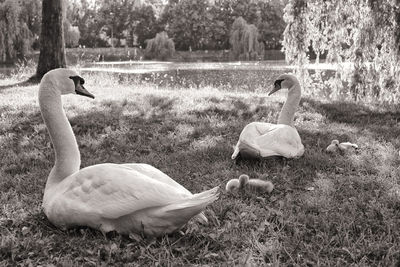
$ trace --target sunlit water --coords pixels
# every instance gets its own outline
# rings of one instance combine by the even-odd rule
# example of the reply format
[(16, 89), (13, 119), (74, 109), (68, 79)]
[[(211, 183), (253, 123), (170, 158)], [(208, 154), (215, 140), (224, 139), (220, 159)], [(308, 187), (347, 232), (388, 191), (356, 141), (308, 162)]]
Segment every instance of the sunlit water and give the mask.
[[(102, 73), (111, 73), (121, 79), (127, 79), (147, 81), (160, 86), (166, 86), (191, 87), (198, 88), (206, 86), (216, 87), (231, 90), (244, 90), (249, 91), (262, 90), (270, 86), (279, 74), (286, 72), (291, 72), (295, 67), (287, 64), (283, 61), (223, 62), (167, 62), (145, 61), (129, 61), (117, 62), (98, 62), (87, 65), (79, 69), (83, 72)], [(311, 64), (307, 66), (313, 73), (317, 69), (333, 72), (334, 70), (333, 65), (323, 64)]]
[[(141, 61), (140, 61), (119, 61), (114, 62), (98, 62), (90, 64), (80, 69), (86, 71), (112, 72), (117, 73), (135, 73), (137, 74), (153, 72), (162, 72), (174, 70), (245, 70), (249, 71), (258, 70), (291, 70), (295, 68), (294, 66), (288, 65), (283, 61), (267, 61), (245, 62), (184, 62), (180, 63), (174, 62)], [(335, 69), (333, 65), (323, 63), (321, 64), (309, 64), (305, 67), (311, 69), (331, 70)]]
[[(137, 81), (143, 81), (153, 83), (159, 86), (166, 86), (192, 88), (199, 88), (209, 86), (231, 90), (244, 90), (253, 91), (265, 88), (270, 87), (276, 77), (285, 72), (291, 72), (296, 67), (287, 64), (283, 60), (279, 61), (225, 62), (171, 62), (149, 61), (130, 61), (100, 62), (88, 63), (79, 67), (79, 71), (84, 75), (86, 73), (106, 73), (115, 76), (119, 79), (132, 81), (133, 84)], [(335, 69), (333, 65), (325, 64), (310, 64), (305, 67), (309, 69), (311, 74), (317, 69), (333, 73)], [(6, 77), (12, 73), (13, 67), (0, 67), (0, 77)]]

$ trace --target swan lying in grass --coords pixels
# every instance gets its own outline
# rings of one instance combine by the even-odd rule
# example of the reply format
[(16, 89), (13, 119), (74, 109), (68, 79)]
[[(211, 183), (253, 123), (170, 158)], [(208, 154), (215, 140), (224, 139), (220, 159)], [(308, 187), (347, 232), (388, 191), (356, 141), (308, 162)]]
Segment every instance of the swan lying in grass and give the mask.
[(249, 179), (248, 175), (243, 174), (239, 176), (239, 179), (232, 179), (226, 184), (226, 188), (225, 188), (227, 192), (235, 192), (241, 190), (248, 190), (253, 192), (266, 193), (270, 193), (272, 192), (274, 188), (273, 184), (269, 181), (266, 181), (258, 179)]
[(301, 139), (294, 125), (294, 115), (301, 98), (301, 88), (296, 76), (289, 74), (282, 74), (274, 83), (274, 89), (268, 94), (270, 95), (283, 88), (289, 88), (287, 99), (280, 113), (277, 124), (260, 122), (253, 122), (245, 126), (240, 135), (239, 140), (235, 147), (232, 159), (235, 159), (239, 155), (244, 158), (262, 158), (272, 156), (282, 156), (286, 158), (296, 158), (302, 156), (304, 152), (304, 147), (301, 141)]
[(202, 212), (206, 207), (218, 198), (218, 187), (194, 195), (161, 171), (147, 164), (117, 164), (107, 163), (95, 165), (80, 169), (80, 154), (74, 134), (62, 107), (61, 95), (68, 94), (76, 94), (94, 98), (83, 86), (84, 80), (73, 71), (65, 69), (56, 69), (45, 74), (41, 81), (39, 88), (39, 103), (43, 118), (49, 132), (55, 151), (55, 164), (50, 173), (46, 184), (43, 201), (44, 212), (50, 221), (58, 227), (87, 226), (97, 229), (103, 232), (115, 231), (125, 234), (132, 234), (143, 233), (149, 236), (159, 236), (177, 230), (195, 216), (207, 223), (207, 219)]
[(345, 142), (339, 143), (339, 141), (337, 140), (332, 140), (331, 144), (326, 148), (326, 151), (331, 153), (339, 151), (345, 152), (346, 151), (358, 149), (358, 145), (349, 142)]

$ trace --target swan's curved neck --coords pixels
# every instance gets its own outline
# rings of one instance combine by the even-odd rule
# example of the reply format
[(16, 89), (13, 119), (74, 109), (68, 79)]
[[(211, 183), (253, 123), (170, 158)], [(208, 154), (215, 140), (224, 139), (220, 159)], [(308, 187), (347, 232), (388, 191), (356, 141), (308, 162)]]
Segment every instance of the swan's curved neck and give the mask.
[(293, 126), (294, 122), (294, 115), (296, 111), (300, 101), (301, 97), (301, 88), (299, 82), (296, 81), (291, 88), (289, 88), (287, 99), (283, 106), (278, 119), (278, 124), (285, 124), (291, 126)]
[(46, 189), (49, 187), (58, 183), (66, 177), (79, 170), (80, 166), (80, 155), (77, 143), (74, 134), (62, 107), (61, 96), (59, 92), (48, 86), (41, 86), (39, 92), (39, 102), (41, 113), (51, 138), (52, 143), (55, 151), (55, 163), (47, 180)]

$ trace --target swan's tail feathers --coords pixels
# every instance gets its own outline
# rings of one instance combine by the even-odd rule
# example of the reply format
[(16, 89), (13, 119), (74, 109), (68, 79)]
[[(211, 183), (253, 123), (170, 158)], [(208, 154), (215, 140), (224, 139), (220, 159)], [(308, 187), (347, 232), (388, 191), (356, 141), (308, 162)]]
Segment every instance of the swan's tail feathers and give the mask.
[(195, 217), (197, 220), (198, 221), (201, 223), (206, 224), (208, 224), (208, 220), (204, 213), (205, 212), (202, 212), (195, 216)]
[(213, 188), (202, 192), (200, 193), (194, 194), (192, 199), (207, 199), (212, 198), (213, 200), (213, 201), (209, 203), (211, 203), (217, 199), (218, 199), (219, 194), (218, 189), (219, 191), (219, 186), (217, 186)]
[(182, 224), (184, 224), (193, 217), (195, 217), (205, 223), (209, 222), (202, 211), (210, 204), (217, 200), (219, 196), (219, 186), (216, 187), (198, 194), (194, 194), (191, 198), (181, 201), (169, 204), (163, 208), (168, 217), (175, 217), (176, 220), (182, 220)]
[[(235, 152), (240, 153), (240, 156), (245, 159), (257, 159), (261, 157), (259, 149), (256, 148), (255, 145), (251, 145), (246, 142), (243, 140), (236, 146), (235, 151)], [(233, 159), (233, 154), (232, 157)]]
[(358, 145), (353, 143), (348, 142), (344, 142), (340, 144), (339, 143), (339, 148), (341, 144), (343, 146), (347, 149), (348, 148), (351, 148), (358, 149)]
[(240, 151), (239, 148), (239, 143), (234, 147), (234, 151), (231, 157), (232, 159), (236, 159), (236, 158), (238, 155)]
[(294, 158), (299, 158), (304, 154), (305, 150), (304, 146), (301, 144), (301, 146), (298, 150), (293, 157)]

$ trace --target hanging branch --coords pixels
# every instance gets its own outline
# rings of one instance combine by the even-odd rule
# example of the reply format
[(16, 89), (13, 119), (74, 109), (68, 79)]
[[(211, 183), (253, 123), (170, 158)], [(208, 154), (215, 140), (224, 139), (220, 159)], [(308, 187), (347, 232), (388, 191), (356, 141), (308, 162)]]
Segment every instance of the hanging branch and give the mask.
[[(308, 73), (301, 68), (308, 63), (307, 51), (310, 47), (316, 54), (318, 63), (320, 54), (326, 54), (326, 61), (337, 66), (334, 77), (329, 80), (329, 88), (324, 90), (331, 90), (328, 96), (352, 98), (357, 101), (361, 100), (388, 102), (400, 101), (400, 93), (398, 89), (400, 85), (399, 49), (400, 39), (400, 0), (370, 0), (366, 1), (356, 0), (329, 0), (323, 1), (311, 0), (306, 2), (302, 0), (290, 0), (285, 9), (284, 18), (287, 24), (284, 34), (283, 44), (287, 62), (299, 67), (301, 77), (305, 82)], [(311, 84), (312, 80), (307, 80), (307, 85)]]
[(309, 77), (308, 72), (304, 67), (305, 65), (309, 63), (309, 59), (307, 55), (308, 49), (310, 45), (310, 25), (307, 1), (303, 0), (290, 0), (284, 10), (284, 20), (287, 24), (284, 33), (283, 46), (283, 50), (285, 53), (286, 62), (297, 66), (297, 72), (300, 82), (305, 90), (306, 92)]

